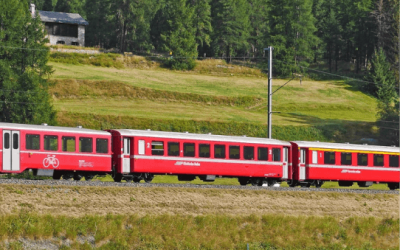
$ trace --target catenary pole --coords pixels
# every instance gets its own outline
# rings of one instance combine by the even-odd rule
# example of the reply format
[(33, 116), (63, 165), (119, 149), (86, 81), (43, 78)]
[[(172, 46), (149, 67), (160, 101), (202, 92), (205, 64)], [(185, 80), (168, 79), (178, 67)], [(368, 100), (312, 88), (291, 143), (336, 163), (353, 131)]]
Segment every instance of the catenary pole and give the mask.
[(268, 51), (269, 52), (268, 55), (268, 138), (271, 139), (272, 139), (272, 55), (273, 47), (271, 46), (267, 47), (269, 48), (264, 48), (264, 51)]

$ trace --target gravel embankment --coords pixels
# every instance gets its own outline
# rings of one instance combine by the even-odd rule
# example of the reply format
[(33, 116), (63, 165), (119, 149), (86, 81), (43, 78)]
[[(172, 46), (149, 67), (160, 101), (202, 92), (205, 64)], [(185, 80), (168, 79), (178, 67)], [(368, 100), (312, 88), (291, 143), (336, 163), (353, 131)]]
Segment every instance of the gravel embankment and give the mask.
[(313, 188), (299, 188), (277, 187), (253, 186), (216, 185), (211, 185), (203, 184), (205, 185), (191, 184), (175, 184), (153, 183), (129, 183), (125, 182), (119, 183), (113, 182), (91, 181), (84, 181), (58, 180), (36, 180), (14, 179), (0, 179), (0, 184), (34, 185), (57, 186), (81, 186), (104, 187), (128, 187), (132, 188), (141, 187), (161, 187), (168, 188), (166, 187), (177, 188), (191, 188), (214, 189), (227, 189), (250, 190), (259, 190), (282, 191), (307, 192), (332, 192), (345, 193), (368, 194), (399, 194), (399, 190), (382, 190), (360, 189), (343, 189)]

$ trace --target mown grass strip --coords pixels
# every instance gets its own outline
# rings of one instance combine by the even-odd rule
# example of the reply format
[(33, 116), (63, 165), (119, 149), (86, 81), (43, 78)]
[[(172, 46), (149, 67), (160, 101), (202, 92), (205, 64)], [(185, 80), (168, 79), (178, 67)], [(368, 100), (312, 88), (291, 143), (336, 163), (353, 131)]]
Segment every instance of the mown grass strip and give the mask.
[(21, 237), (32, 239), (42, 239), (58, 237), (70, 239), (73, 243), (72, 249), (87, 249), (88, 245), (82, 245), (76, 241), (78, 236), (93, 236), (97, 249), (206, 249), (245, 249), (248, 243), (252, 249), (399, 249), (398, 237), (399, 219), (376, 219), (372, 217), (362, 218), (350, 218), (343, 221), (330, 217), (313, 217), (273, 215), (255, 216), (257, 215), (243, 216), (211, 215), (201, 216), (169, 215), (149, 215), (142, 217), (131, 215), (84, 216), (78, 218), (66, 216), (38, 215), (22, 210), (19, 214), (0, 217), (0, 240), (15, 240)]
[(264, 99), (253, 96), (242, 96), (234, 97), (205, 95), (153, 89), (149, 88), (145, 88), (129, 85), (125, 83), (117, 81), (102, 81), (86, 80), (64, 79), (55, 79), (53, 84), (49, 89), (49, 93), (58, 99), (84, 98), (87, 97), (110, 97), (115, 98), (122, 97), (132, 99), (166, 100), (171, 101), (183, 101), (216, 105), (227, 105), (244, 107), (248, 107), (256, 105), (265, 101)]

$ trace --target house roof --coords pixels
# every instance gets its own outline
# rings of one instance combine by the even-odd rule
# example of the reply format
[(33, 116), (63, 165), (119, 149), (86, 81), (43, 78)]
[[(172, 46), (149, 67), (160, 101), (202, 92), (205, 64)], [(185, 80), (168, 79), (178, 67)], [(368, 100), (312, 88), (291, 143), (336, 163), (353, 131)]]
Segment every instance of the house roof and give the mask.
[(89, 23), (77, 13), (66, 13), (62, 12), (42, 11), (38, 11), (39, 13), (40, 18), (42, 22), (67, 23), (70, 24), (86, 25), (89, 25)]

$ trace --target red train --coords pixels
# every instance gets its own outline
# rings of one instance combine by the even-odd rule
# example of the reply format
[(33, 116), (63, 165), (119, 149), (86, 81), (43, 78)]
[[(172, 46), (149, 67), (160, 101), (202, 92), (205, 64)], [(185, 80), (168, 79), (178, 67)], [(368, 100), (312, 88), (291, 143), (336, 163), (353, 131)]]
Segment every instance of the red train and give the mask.
[(151, 182), (155, 175), (177, 175), (180, 181), (191, 181), (197, 177), (206, 182), (213, 181), (218, 177), (236, 177), (241, 185), (272, 185), (278, 182), (286, 181), (290, 186), (319, 187), (326, 181), (338, 181), (340, 186), (351, 186), (356, 181), (360, 187), (367, 187), (375, 183), (387, 183), (390, 189), (398, 189), (400, 178), (399, 157), (400, 149), (396, 147), (296, 141), (290, 142), (260, 138), (167, 132), (119, 129), (104, 131), (76, 128), (56, 127), (44, 125), (31, 125), (0, 123), (1, 136), (0, 141), (0, 174), (11, 173), (20, 173), (30, 168), (38, 176), (51, 176), (55, 179), (71, 179), (80, 180), (83, 176), (88, 181), (96, 175), (111, 174), (115, 181)]

